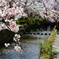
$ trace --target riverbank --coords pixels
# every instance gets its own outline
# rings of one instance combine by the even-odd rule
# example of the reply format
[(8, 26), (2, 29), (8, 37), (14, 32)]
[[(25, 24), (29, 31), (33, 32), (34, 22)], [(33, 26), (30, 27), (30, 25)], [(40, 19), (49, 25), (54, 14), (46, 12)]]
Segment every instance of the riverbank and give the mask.
[(58, 33), (59, 31), (57, 31), (57, 33), (55, 37), (55, 41), (53, 45), (53, 49), (54, 55), (54, 59), (59, 59), (59, 34)]
[(45, 39), (44, 44), (40, 43), (40, 59), (53, 59), (54, 58), (53, 55), (52, 50), (53, 50), (52, 46), (55, 40), (55, 38), (54, 38), (56, 34), (56, 30), (55, 27), (52, 31), (50, 36), (44, 39), (44, 41)]
[[(38, 39), (32, 38), (31, 40), (31, 36), (28, 40), (28, 38), (26, 39), (21, 39), (20, 42), (21, 46), (20, 44), (21, 48), (22, 49), (18, 52), (14, 50), (14, 47), (16, 43), (14, 43), (12, 42), (8, 48), (4, 47), (0, 48), (0, 59), (39, 59), (39, 44), (38, 46), (39, 42), (45, 43), (44, 42), (44, 40), (42, 39)], [(44, 36), (41, 37), (44, 38)]]

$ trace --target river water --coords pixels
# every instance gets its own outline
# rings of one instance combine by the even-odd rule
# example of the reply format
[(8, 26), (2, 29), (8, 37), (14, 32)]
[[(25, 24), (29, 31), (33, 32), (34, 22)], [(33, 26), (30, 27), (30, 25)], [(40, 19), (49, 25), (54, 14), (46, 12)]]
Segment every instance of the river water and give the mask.
[[(39, 51), (39, 44), (41, 41), (42, 43), (44, 42), (44, 39), (42, 38), (42, 39), (36, 38), (36, 39), (32, 38), (31, 39), (21, 39), (21, 46), (22, 46), (22, 49), (19, 52), (15, 51), (13, 46), (14, 46), (14, 43), (11, 44), (11, 46), (9, 47), (8, 48), (4, 47), (0, 49), (0, 59), (39, 59), (39, 52), (41, 52)], [(43, 37), (43, 36), (42, 36)]]

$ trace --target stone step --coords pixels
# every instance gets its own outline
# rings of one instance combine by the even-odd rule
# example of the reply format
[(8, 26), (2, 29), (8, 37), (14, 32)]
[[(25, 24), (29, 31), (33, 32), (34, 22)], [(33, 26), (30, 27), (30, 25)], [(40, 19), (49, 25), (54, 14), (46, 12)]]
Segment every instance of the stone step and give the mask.
[(52, 44), (54, 55), (54, 59), (59, 59), (59, 35), (57, 34), (56, 33), (55, 41), (53, 45)]
[(57, 48), (58, 49), (53, 49), (53, 52), (58, 52), (59, 54), (59, 49)]
[(59, 59), (59, 57), (55, 57), (54, 59)]
[(53, 48), (59, 48), (59, 45), (52, 45)]
[(58, 54), (54, 56), (54, 59), (59, 59), (59, 54)]

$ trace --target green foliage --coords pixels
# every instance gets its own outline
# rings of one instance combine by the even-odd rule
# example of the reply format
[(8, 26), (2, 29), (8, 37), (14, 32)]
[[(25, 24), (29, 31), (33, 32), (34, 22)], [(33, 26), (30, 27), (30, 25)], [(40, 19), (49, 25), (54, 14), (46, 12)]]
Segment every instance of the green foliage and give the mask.
[(34, 32), (38, 29), (35, 28), (35, 29), (32, 30), (31, 28), (30, 32)]
[(45, 21), (41, 18), (29, 17), (23, 17), (17, 20), (13, 20), (16, 21), (17, 25), (21, 25), (19, 24), (26, 26), (30, 24), (41, 23)]
[[(52, 48), (53, 50), (52, 46), (54, 39), (55, 41), (54, 36), (56, 35), (56, 31), (55, 27), (52, 31), (50, 36), (44, 39), (44, 44), (40, 43), (39, 46), (40, 44), (40, 56), (43, 56), (41, 57), (45, 56), (46, 58), (47, 55), (51, 57), (49, 59), (51, 58), (52, 52)], [(53, 59), (53, 58), (52, 57), (52, 59)]]

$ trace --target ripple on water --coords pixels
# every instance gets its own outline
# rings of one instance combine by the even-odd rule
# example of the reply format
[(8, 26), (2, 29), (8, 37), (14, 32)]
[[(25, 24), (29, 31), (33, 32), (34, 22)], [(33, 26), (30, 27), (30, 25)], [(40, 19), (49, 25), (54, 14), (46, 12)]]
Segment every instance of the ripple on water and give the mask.
[(0, 59), (39, 59), (39, 54), (38, 56), (39, 52), (39, 44), (38, 46), (39, 42), (43, 42), (43, 40), (39, 39), (31, 40), (25, 39), (27, 40), (21, 41), (22, 44), (21, 45), (23, 49), (20, 50), (20, 52), (16, 52), (11, 45), (8, 49), (6, 48), (2, 48), (2, 52), (0, 52)]

